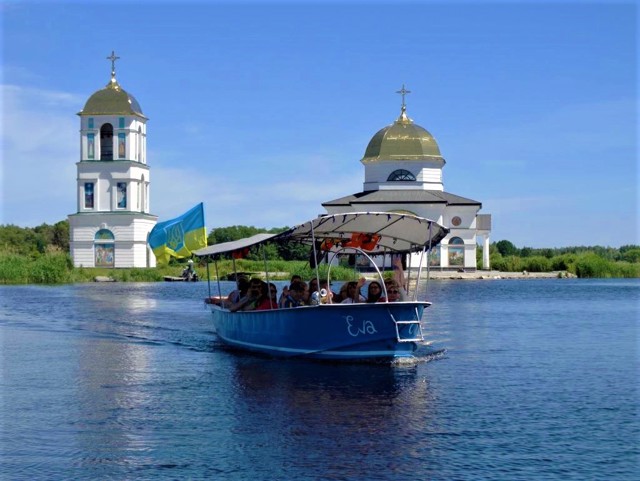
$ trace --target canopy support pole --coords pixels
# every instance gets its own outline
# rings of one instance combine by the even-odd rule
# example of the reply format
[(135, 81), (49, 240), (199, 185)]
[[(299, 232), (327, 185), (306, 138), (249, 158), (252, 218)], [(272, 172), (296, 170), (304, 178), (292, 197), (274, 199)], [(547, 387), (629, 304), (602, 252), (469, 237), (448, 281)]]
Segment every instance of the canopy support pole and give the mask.
[(274, 309), (273, 301), (271, 296), (269, 282), (269, 275), (267, 263), (266, 250), (264, 244), (259, 246), (262, 252), (263, 256), (264, 265), (266, 282), (267, 284), (267, 288), (270, 304), (271, 309)]
[[(214, 264), (217, 282), (218, 290), (218, 295), (220, 298), (222, 297), (221, 293), (220, 278), (218, 271), (218, 266), (217, 261), (218, 260), (214, 259)], [(207, 270), (208, 268), (208, 263), (207, 265)]]
[[(318, 295), (319, 297), (319, 289), (320, 281), (318, 265), (317, 251), (316, 247), (315, 234), (313, 224), (311, 221), (311, 233), (312, 239), (313, 255), (315, 270), (315, 276), (317, 280), (316, 284), (317, 288)], [(327, 284), (329, 285), (330, 282), (329, 277), (329, 273), (328, 275)]]
[[(406, 279), (406, 286), (402, 286), (406, 289), (407, 293), (411, 293), (410, 292), (411, 280), (411, 265), (412, 255), (410, 252), (408, 255), (409, 255), (408, 269), (407, 268), (408, 273)], [(415, 300), (417, 299), (417, 291), (419, 279), (417, 279), (416, 282), (416, 286), (415, 291), (413, 294), (414, 301)], [(405, 256), (408, 254), (402, 254)], [(409, 298), (409, 294), (408, 295)]]

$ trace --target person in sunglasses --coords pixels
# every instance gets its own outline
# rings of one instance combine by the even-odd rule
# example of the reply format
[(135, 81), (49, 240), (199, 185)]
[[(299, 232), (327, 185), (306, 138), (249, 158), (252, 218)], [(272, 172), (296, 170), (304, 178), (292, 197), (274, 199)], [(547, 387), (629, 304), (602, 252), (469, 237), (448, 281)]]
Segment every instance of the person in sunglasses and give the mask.
[(246, 295), (236, 303), (230, 306), (229, 310), (232, 312), (241, 311), (246, 311), (255, 310), (266, 293), (266, 287), (262, 287), (267, 285), (261, 279), (253, 278), (250, 282), (248, 291)]
[(269, 310), (278, 308), (277, 287), (272, 283), (267, 284), (265, 283), (263, 287), (265, 290), (265, 294), (261, 298), (255, 310)]

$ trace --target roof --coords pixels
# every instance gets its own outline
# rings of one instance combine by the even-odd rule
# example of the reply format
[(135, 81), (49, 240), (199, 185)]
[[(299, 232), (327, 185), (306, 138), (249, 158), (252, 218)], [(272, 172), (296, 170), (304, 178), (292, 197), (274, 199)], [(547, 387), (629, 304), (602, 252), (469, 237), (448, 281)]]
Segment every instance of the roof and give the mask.
[(312, 246), (316, 242), (316, 249), (350, 252), (359, 252), (359, 249), (365, 250), (373, 255), (391, 252), (404, 253), (415, 252), (437, 245), (450, 231), (434, 221), (413, 215), (381, 212), (351, 212), (329, 215), (324, 215), (279, 234), (260, 234), (237, 241), (219, 244), (195, 251), (195, 255), (201, 257), (209, 257), (240, 250), (255, 245), (271, 242), (296, 242)]
[(114, 78), (104, 88), (97, 91), (88, 99), (79, 115), (134, 115), (145, 118), (140, 105), (134, 97), (123, 89)]
[(442, 191), (426, 190), (383, 190), (365, 191), (322, 203), (323, 206), (357, 206), (361, 204), (396, 204), (400, 203), (421, 204), (441, 204), (461, 206), (482, 206), (480, 202)]
[(403, 105), (400, 117), (392, 124), (378, 131), (371, 139), (361, 160), (364, 163), (394, 160), (424, 161), (426, 160), (435, 161), (443, 165), (445, 163), (435, 139), (427, 130), (413, 122), (407, 115)]

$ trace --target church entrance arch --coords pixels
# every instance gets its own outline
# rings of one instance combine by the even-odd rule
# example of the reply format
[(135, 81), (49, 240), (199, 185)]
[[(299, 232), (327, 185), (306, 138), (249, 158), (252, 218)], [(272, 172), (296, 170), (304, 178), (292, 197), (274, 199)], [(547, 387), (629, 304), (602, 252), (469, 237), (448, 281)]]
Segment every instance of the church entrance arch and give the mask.
[(95, 262), (95, 267), (114, 267), (115, 238), (112, 232), (107, 229), (100, 229), (95, 235), (94, 240)]
[(110, 123), (106, 123), (101, 126), (100, 131), (100, 160), (113, 160), (113, 127)]
[(448, 247), (449, 267), (464, 267), (464, 241), (459, 237), (454, 237), (449, 240)]

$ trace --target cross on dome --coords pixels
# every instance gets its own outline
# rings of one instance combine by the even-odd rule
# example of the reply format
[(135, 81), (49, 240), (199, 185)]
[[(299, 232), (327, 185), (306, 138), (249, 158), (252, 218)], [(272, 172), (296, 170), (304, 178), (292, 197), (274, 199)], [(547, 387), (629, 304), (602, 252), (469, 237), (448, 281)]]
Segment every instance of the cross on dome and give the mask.
[(402, 95), (402, 104), (401, 106), (402, 112), (406, 111), (405, 97), (407, 93), (408, 94), (412, 92), (411, 91), (406, 89), (404, 84), (402, 84), (402, 86), (401, 90), (395, 92)]
[(106, 57), (107, 60), (111, 60), (111, 73), (112, 81), (115, 80), (115, 61), (119, 59), (120, 59), (120, 57), (115, 55), (115, 53), (112, 49), (112, 52), (110, 56)]

